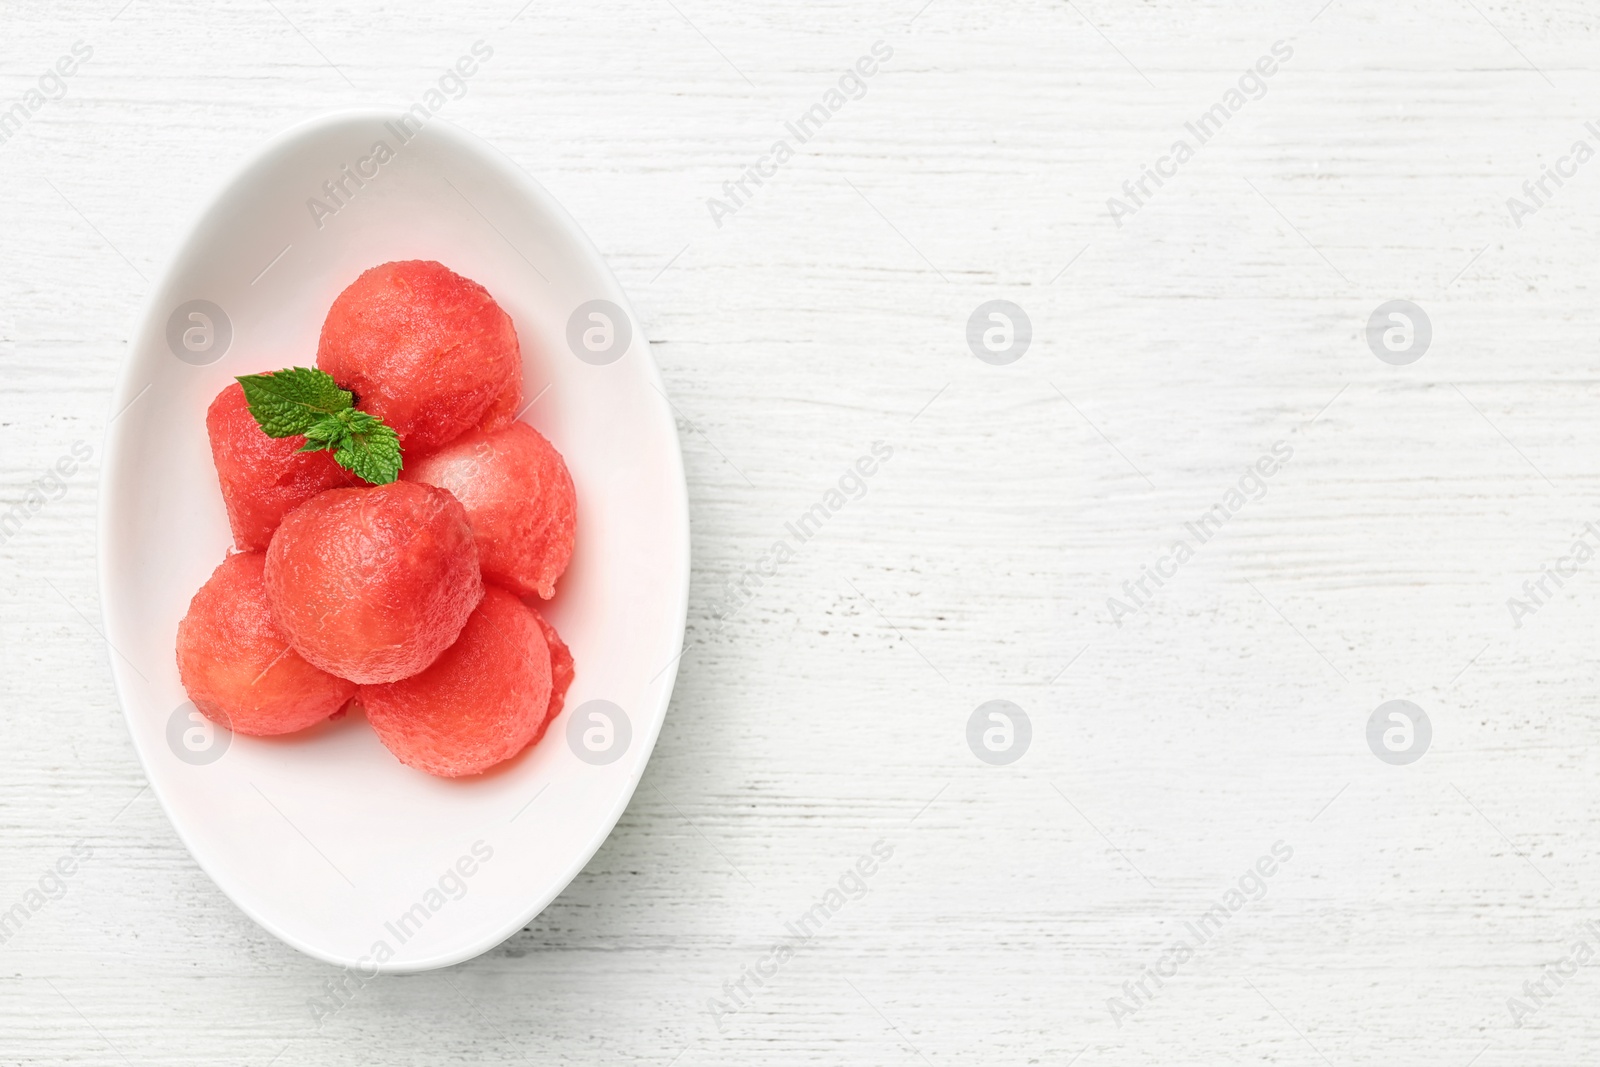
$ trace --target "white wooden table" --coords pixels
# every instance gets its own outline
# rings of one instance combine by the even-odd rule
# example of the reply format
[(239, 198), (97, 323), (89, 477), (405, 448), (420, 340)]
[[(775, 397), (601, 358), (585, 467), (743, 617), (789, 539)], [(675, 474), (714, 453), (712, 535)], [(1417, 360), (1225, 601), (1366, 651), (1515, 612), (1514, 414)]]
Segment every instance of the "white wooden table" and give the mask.
[[(1575, 563), (1524, 612), (1510, 607), (1600, 514), (1600, 162), (1570, 156), (1575, 140), (1600, 150), (1599, 4), (1477, 1), (1110, 4), (1103, 0), (762, 5), (696, 0), (488, 4), (101, 1), (0, 7), (0, 108), (23, 104), (0, 151), (0, 906), (26, 915), (0, 945), (0, 1063), (180, 1064), (638, 1063), (1566, 1065), (1594, 1059), (1600, 944), (1596, 643), (1600, 562)], [(441, 114), (503, 148), (572, 209), (636, 299), (677, 408), (689, 472), (696, 553), (688, 655), (650, 772), (590, 868), (522, 933), (468, 965), (354, 987), (319, 1025), (334, 970), (285, 948), (239, 913), (194, 865), (145, 787), (118, 710), (98, 623), (92, 520), (109, 393), (142, 295), (202, 199), (258, 142), (305, 116), (349, 105), (407, 106), (480, 39), (494, 54)], [(877, 441), (893, 456), (723, 624), (724, 592)], [(991, 299), (1021, 306), (1033, 333), (1021, 359), (994, 366), (968, 348), (968, 317)], [(1433, 733), (1422, 759), (1392, 765), (1368, 747), (1368, 717), (1395, 698), (1421, 707)], [(1022, 758), (993, 766), (968, 747), (968, 717), (987, 700), (1012, 701), (1032, 725)], [(1368, 317), (1388, 300), (1414, 301), (1432, 326), (1425, 353), (1399, 366), (1368, 347)], [(1202, 544), (1187, 528), (1219, 503), (1230, 514)], [(46, 76), (78, 41), (92, 54), (59, 82)], [(786, 924), (827, 912), (796, 947)], [(1281, 441), (1272, 477), (1246, 476)]]

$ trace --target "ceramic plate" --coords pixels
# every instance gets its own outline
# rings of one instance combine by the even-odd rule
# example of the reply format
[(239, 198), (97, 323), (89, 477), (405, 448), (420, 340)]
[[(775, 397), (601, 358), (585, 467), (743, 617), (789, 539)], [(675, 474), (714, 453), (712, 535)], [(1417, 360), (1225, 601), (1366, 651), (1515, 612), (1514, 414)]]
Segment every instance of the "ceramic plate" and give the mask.
[[(642, 331), (625, 295), (583, 233), (547, 192), (499, 152), (445, 122), (363, 111), (325, 116), (272, 140), (241, 168), (203, 212), (151, 293), (113, 399), (101, 494), (99, 553), (102, 603), (115, 678), (132, 738), (155, 794), (196, 860), (239, 907), (280, 939), (319, 959), (368, 971), (412, 971), (448, 965), (486, 951), (524, 926), (571, 881), (604, 841), (636, 788), (666, 714), (683, 636), (689, 572), (688, 500), (674, 420)], [(564, 709), (539, 745), (485, 776), (445, 781), (405, 767), (386, 751), (358, 713), (284, 739), (254, 739), (212, 727), (186, 702), (174, 659), (175, 632), (191, 597), (230, 549), (229, 529), (209, 453), (204, 417), (209, 401), (237, 375), (314, 363), (319, 329), (330, 303), (362, 270), (388, 260), (432, 258), (483, 284), (515, 320), (524, 358), (525, 420), (550, 439), (565, 457), (577, 488), (577, 549), (553, 601), (541, 606), (572, 649), (578, 669)]]

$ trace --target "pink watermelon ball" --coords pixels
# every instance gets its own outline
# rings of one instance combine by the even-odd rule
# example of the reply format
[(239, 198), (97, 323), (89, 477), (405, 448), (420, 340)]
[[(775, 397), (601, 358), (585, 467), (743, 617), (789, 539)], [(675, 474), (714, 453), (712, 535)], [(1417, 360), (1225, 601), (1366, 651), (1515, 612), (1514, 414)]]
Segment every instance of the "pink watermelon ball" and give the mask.
[(316, 365), (357, 396), (358, 407), (380, 418), (396, 431), (408, 456), (434, 450), (476, 425), (521, 373), (520, 347), (512, 320), (483, 287), (436, 262), (415, 260), (385, 263), (363, 273), (335, 299), (323, 324)]
[(429, 456), (409, 463), (401, 478), (437, 486), (450, 492), (463, 503), (477, 543), (484, 576), (521, 594), (551, 598), (555, 582), (570, 561), (575, 539), (575, 494), (572, 479), (561, 456), (547, 440), (525, 423), (518, 422), (494, 434), (471, 431)]
[(489, 406), (476, 428), (484, 432), (495, 432), (512, 424), (521, 410), (523, 397), (520, 370)]
[(218, 394), (208, 409), (206, 422), (213, 458), (236, 547), (244, 550), (264, 550), (285, 513), (328, 488), (362, 483), (353, 474), (336, 464), (330, 451), (298, 452), (307, 440), (302, 436), (271, 439), (250, 414), (243, 388), (235, 381)]
[(453, 643), (484, 593), (477, 552), (463, 506), (449, 492), (426, 485), (397, 482), (379, 486), (333, 489), (312, 498), (284, 518), (267, 551), (265, 577), (274, 616), (300, 654), (317, 667), (364, 685), (395, 681), (422, 671)]
[(426, 670), (412, 677), (385, 685), (362, 686), (358, 695), (380, 740), (401, 762), (434, 775), (452, 777), (477, 774), (519, 753), (541, 735), (548, 715), (552, 687), (551, 660), (537, 615), (510, 592), (490, 585), (457, 641)]
[(257, 551), (232, 555), (219, 566), (194, 597), (177, 631), (177, 658), (181, 681), (191, 701), (206, 717), (241, 734), (264, 736), (290, 733), (309, 727), (339, 712), (357, 691), (354, 684), (315, 667), (293, 650), (287, 637), (272, 619), (264, 578), (265, 553)]
[(538, 733), (541, 737), (544, 730), (561, 712), (566, 694), (575, 676), (575, 662), (570, 650), (553, 627), (536, 609), (534, 613), (538, 621), (549, 651), (552, 681), (550, 698), (544, 724)]

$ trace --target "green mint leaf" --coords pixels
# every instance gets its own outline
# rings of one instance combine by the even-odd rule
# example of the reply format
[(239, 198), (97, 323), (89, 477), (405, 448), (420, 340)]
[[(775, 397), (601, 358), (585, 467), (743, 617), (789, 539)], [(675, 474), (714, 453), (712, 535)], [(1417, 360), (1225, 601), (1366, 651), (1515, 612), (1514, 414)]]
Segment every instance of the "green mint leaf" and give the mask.
[(374, 417), (362, 412), (354, 412), (351, 432), (340, 440), (335, 447), (334, 456), (335, 461), (372, 484), (385, 484), (395, 481), (403, 465), (402, 454), (398, 437), (394, 430)]
[(251, 413), (266, 434), (275, 438), (303, 435), (307, 440), (299, 452), (332, 451), (335, 462), (372, 484), (386, 484), (396, 480), (404, 462), (397, 434), (377, 417), (354, 408), (352, 393), (339, 388), (333, 378), (320, 370), (296, 367), (274, 373), (239, 376)]
[(334, 448), (344, 438), (349, 435), (349, 417), (355, 409), (347, 409), (335, 415), (321, 415), (302, 431), (308, 442), (299, 451), (308, 452)]
[(312, 368), (294, 367), (274, 373), (241, 376), (237, 378), (243, 389), (252, 415), (267, 435), (276, 438), (305, 434), (326, 417), (353, 408), (352, 394), (340, 388), (329, 374)]

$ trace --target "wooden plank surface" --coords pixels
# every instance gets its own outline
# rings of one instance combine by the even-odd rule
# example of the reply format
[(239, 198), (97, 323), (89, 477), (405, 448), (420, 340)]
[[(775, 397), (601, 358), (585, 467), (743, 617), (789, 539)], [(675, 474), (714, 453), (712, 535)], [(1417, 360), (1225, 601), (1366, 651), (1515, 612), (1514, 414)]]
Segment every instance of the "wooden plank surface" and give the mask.
[[(1587, 161), (1520, 221), (1506, 204), (1583, 140), (1598, 151), (1597, 4), (1342, 0), (1270, 4), (1057, 2), (753, 5), (704, 0), (481, 5), (113, 1), (0, 7), (0, 110), (22, 100), (78, 41), (93, 53), (0, 147), (0, 512), (26, 510), (0, 544), (0, 908), (55, 892), (0, 949), (0, 1063), (1240, 1064), (1571, 1065), (1596, 1048), (1600, 923), (1594, 626), (1600, 563), (1588, 565), (1520, 620), (1507, 607), (1600, 516), (1597, 160)], [(680, 417), (695, 532), (689, 652), (655, 757), (628, 813), (586, 871), (528, 928), (485, 957), (443, 972), (364, 983), (318, 1023), (332, 970), (280, 944), (239, 913), (195, 866), (142, 783), (96, 631), (95, 489), (110, 392), (141, 298), (200, 202), (258, 142), (300, 119), (339, 106), (407, 106), (479, 39), (495, 53), (442, 114), (508, 152), (569, 207), (635, 298)], [(893, 450), (866, 487), (725, 622), (725, 590), (876, 441)], [(768, 180), (718, 221), (709, 207), (880, 41), (890, 56)], [(1293, 455), (1126, 618), (1109, 608), (1278, 443)], [(1433, 724), (1426, 756), (1395, 767), (1368, 749), (1368, 716), (1389, 699), (1413, 700)], [(1027, 712), (1033, 740), (1015, 764), (981, 763), (965, 739), (974, 708), (1000, 698)], [(981, 363), (967, 345), (968, 316), (990, 299), (1023, 307), (1033, 342), (1014, 364)], [(1394, 367), (1367, 347), (1368, 316), (1394, 298), (1423, 308), (1433, 340), (1417, 362)], [(1188, 129), (1279, 44), (1289, 53), (1203, 145)], [(1194, 151), (1119, 224), (1106, 205), (1183, 137)], [(765, 978), (791, 923), (844, 882), (844, 905)], [(78, 443), (93, 454), (63, 483), (34, 484)], [(76, 843), (89, 855), (58, 883), (47, 875)], [(876, 847), (889, 856), (858, 882), (849, 872)], [(1187, 928), (1220, 903), (1203, 944)]]

